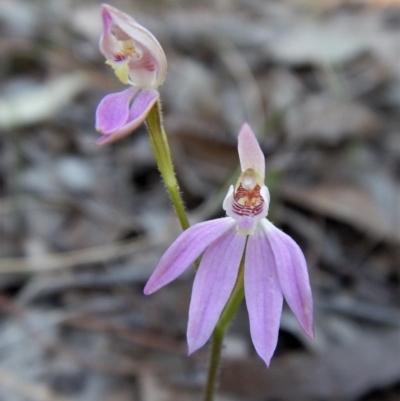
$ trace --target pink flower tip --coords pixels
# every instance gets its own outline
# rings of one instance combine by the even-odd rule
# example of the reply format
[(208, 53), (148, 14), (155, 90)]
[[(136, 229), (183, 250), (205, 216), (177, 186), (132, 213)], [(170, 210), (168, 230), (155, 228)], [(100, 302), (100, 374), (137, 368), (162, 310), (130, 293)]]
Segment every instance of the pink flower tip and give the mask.
[(264, 182), (265, 176), (265, 158), (258, 141), (250, 126), (246, 123), (244, 123), (239, 133), (238, 140), (238, 150), (241, 167), (242, 172), (251, 169), (255, 171), (260, 177), (262, 182)]
[(97, 143), (103, 145), (112, 143), (132, 133), (145, 119), (149, 111), (157, 100), (159, 95), (156, 89), (163, 83), (167, 70), (167, 62), (163, 49), (152, 33), (138, 23), (127, 14), (107, 4), (103, 4), (101, 10), (103, 25), (103, 30), (100, 40), (100, 50), (106, 59), (106, 64), (110, 65), (121, 82), (130, 86), (124, 91), (106, 96), (100, 103), (96, 112), (96, 129), (103, 135)]

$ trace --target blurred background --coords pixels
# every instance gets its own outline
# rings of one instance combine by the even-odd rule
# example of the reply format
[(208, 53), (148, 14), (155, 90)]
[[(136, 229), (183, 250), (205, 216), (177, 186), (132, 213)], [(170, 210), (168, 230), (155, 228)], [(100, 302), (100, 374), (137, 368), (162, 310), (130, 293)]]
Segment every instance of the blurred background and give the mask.
[[(165, 121), (181, 188), (192, 223), (223, 216), (222, 201), (230, 184), (237, 182), (237, 133), (244, 120), (249, 122), (258, 136), (266, 157), (268, 185), (272, 194), (270, 219), (299, 242), (307, 258), (315, 302), (316, 339), (312, 343), (303, 334), (290, 311), (285, 306), (277, 351), (268, 370), (251, 345), (246, 308), (243, 304), (227, 336), (220, 375), (218, 401), (400, 401), (400, 250), (400, 140), (399, 125), (400, 85), (400, 4), (398, 0), (187, 0), (119, 1), (112, 2), (153, 32), (165, 48), (170, 69), (161, 90)], [(0, 9), (0, 401), (199, 401), (208, 358), (208, 346), (187, 358), (185, 331), (194, 270), (148, 298), (141, 291), (163, 251), (181, 231), (155, 165), (144, 125), (125, 140), (104, 148), (95, 147), (94, 112), (103, 95), (123, 89), (97, 49), (101, 29), (100, 2), (93, 0), (1, 0)]]

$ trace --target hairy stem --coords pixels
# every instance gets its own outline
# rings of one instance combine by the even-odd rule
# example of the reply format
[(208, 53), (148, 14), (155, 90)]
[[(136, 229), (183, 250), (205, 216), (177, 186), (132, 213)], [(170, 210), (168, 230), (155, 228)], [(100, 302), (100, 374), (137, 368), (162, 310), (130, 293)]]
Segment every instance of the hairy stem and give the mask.
[(180, 222), (182, 229), (185, 230), (190, 226), (182, 198), (180, 192), (173, 165), (167, 137), (162, 122), (161, 102), (158, 100), (149, 113), (146, 120), (152, 147), (158, 167), (174, 208)]

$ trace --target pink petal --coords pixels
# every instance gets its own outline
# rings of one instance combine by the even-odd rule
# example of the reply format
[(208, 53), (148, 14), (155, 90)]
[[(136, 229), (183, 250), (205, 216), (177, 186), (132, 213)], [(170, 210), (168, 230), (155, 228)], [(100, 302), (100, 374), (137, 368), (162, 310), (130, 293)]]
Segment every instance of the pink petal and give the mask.
[(158, 72), (159, 68), (150, 51), (142, 46), (137, 45), (140, 50), (142, 54), (141, 58), (132, 60), (128, 63), (129, 71), (129, 76), (130, 82), (133, 86), (145, 88), (146, 87), (158, 87), (163, 82), (157, 82)]
[(112, 16), (105, 7), (102, 7), (102, 12), (103, 32), (100, 41), (100, 47), (104, 56), (108, 59), (112, 59), (115, 53), (118, 52), (118, 47), (117, 40), (113, 36), (111, 31), (112, 21)]
[[(131, 39), (136, 47), (140, 47), (140, 51), (144, 53), (147, 66), (155, 67), (155, 74), (151, 75), (151, 81), (147, 82), (147, 87), (157, 87), (161, 85), (165, 78), (167, 70), (167, 62), (165, 54), (161, 46), (155, 37), (145, 28), (138, 23), (131, 17), (125, 13), (107, 4), (103, 4), (102, 7), (104, 31), (106, 28), (107, 19), (103, 16), (106, 14), (110, 15), (113, 23), (116, 27), (116, 30), (119, 40), (126, 40)], [(107, 36), (103, 33), (102, 39), (100, 42), (100, 49), (106, 58), (110, 59), (109, 54), (108, 43), (103, 41)]]
[(151, 294), (172, 281), (185, 271), (203, 252), (210, 244), (226, 232), (229, 228), (233, 227), (235, 223), (233, 219), (227, 217), (197, 224), (184, 231), (166, 251), (146, 285), (143, 292), (147, 295)]
[(259, 226), (256, 231), (255, 235), (249, 237), (246, 250), (245, 269), (244, 279), (246, 303), (249, 315), (251, 336), (256, 351), (268, 366), (271, 358), (276, 348), (279, 331), (280, 319), (282, 311), (283, 297), (276, 270), (277, 267), (271, 245), (263, 229)]
[(121, 92), (110, 94), (104, 97), (98, 106), (96, 112), (96, 130), (104, 134), (109, 134), (124, 125), (128, 119), (129, 115), (129, 109), (131, 101), (138, 92), (138, 90), (132, 87)]
[[(106, 145), (114, 142), (130, 134), (146, 119), (147, 115), (159, 97), (159, 93), (155, 90), (151, 89), (146, 89), (139, 91), (133, 87), (118, 93), (107, 95), (100, 103), (96, 112), (96, 129), (104, 135), (97, 141), (97, 145)], [(132, 98), (134, 98), (133, 103), (130, 105)]]
[(237, 235), (235, 229), (233, 228), (221, 236), (208, 247), (204, 254), (199, 268), (195, 277), (190, 305), (187, 338), (189, 349), (189, 354), (194, 352), (205, 344), (210, 337), (225, 306), (235, 284), (246, 241), (246, 235)]
[(107, 8), (105, 5), (103, 5), (101, 10), (103, 26), (103, 33), (108, 35), (111, 34), (112, 18), (112, 17)]
[(285, 298), (289, 306), (297, 318), (300, 325), (307, 335), (312, 339), (314, 338), (313, 315), (313, 302), (306, 261), (302, 251), (293, 239), (274, 226), (273, 224), (266, 220), (263, 225), (272, 247), (276, 262), (278, 275), (281, 288)]
[(260, 177), (263, 183), (265, 176), (265, 158), (256, 137), (250, 127), (246, 122), (242, 127), (239, 134), (238, 139), (238, 149), (242, 173), (248, 169), (253, 169)]

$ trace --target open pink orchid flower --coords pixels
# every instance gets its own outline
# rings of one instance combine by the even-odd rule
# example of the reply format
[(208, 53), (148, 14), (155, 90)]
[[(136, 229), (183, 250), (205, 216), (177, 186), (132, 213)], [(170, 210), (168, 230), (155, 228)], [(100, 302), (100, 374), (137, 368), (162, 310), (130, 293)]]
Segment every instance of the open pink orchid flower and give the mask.
[(96, 130), (103, 134), (96, 144), (105, 145), (114, 142), (132, 133), (145, 119), (150, 110), (159, 97), (157, 89), (164, 81), (167, 69), (167, 63), (165, 55), (161, 46), (155, 37), (146, 29), (139, 24), (130, 16), (109, 5), (103, 4), (102, 9), (103, 32), (100, 41), (100, 49), (108, 64), (113, 68), (116, 75), (124, 84), (131, 85), (128, 89), (105, 96), (100, 103), (96, 112)]
[(231, 294), (237, 278), (241, 260), (245, 251), (244, 268), (244, 285), (246, 302), (249, 316), (252, 341), (257, 352), (268, 366), (277, 344), (278, 335), (284, 297), (297, 318), (301, 327), (310, 338), (314, 338), (313, 321), (313, 303), (306, 262), (302, 251), (292, 238), (285, 234), (266, 219), (270, 200), (268, 188), (264, 185), (265, 159), (257, 140), (250, 127), (244, 123), (238, 138), (238, 149), (242, 173), (235, 187), (231, 186), (223, 204), (228, 217), (217, 219), (196, 224), (183, 232), (164, 254), (144, 289), (145, 294), (151, 294), (176, 278), (202, 254), (201, 262), (195, 277), (190, 305), (187, 338), (190, 354), (202, 347), (210, 337)]

